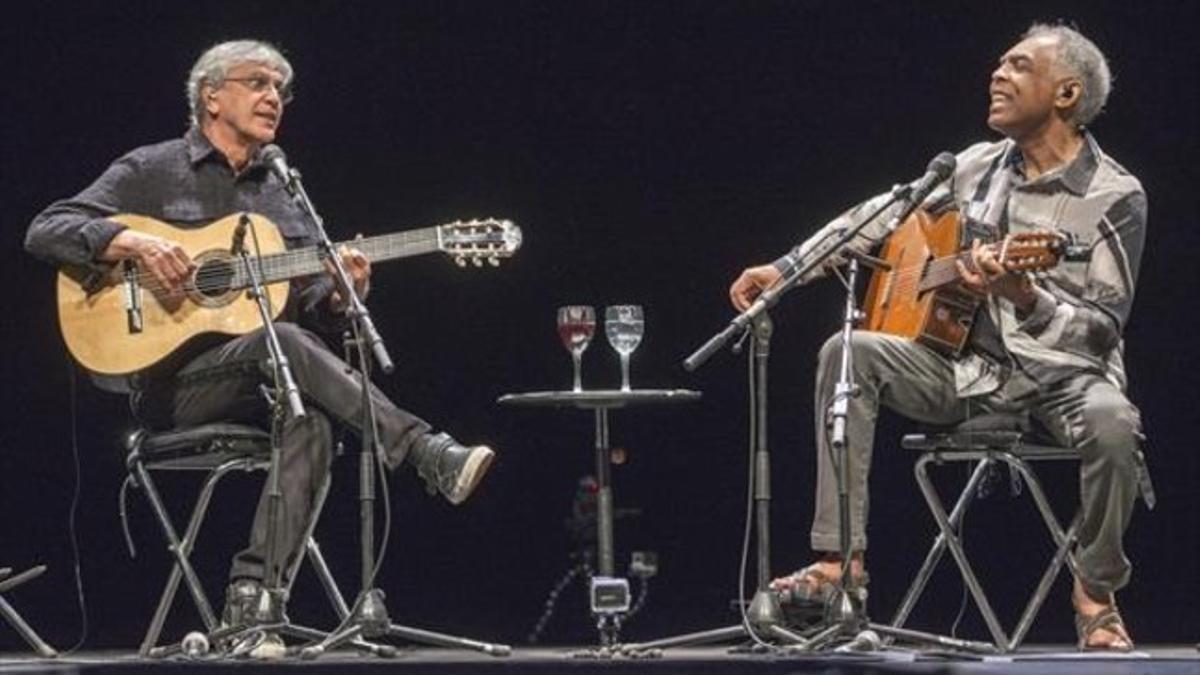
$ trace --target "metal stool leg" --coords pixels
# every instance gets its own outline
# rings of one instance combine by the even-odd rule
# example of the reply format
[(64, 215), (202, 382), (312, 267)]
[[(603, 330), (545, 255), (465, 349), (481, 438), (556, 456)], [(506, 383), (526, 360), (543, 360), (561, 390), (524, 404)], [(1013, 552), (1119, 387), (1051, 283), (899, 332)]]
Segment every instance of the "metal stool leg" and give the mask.
[[(175, 558), (177, 567), (182, 573), (207, 629), (211, 631), (216, 625), (216, 618), (201, 584), (183, 548), (183, 544), (171, 523), (169, 514), (144, 464), (139, 461), (133, 466), (138, 480), (144, 490), (158, 521), (169, 544), (169, 550)], [(143, 644), (143, 649), (147, 649), (147, 645)]]
[(966, 555), (959, 538), (950, 522), (940, 499), (928, 475), (926, 467), (931, 458), (926, 455), (917, 460), (916, 474), (919, 486), (946, 542), (965, 582), (981, 613), (997, 647), (1003, 650), (1010, 643)]
[[(189, 559), (197, 536), (206, 516), (216, 484), (229, 472), (235, 470), (249, 470), (253, 468), (252, 460), (239, 459), (227, 462), (219, 466), (211, 472), (202, 487), (193, 510), (183, 538), (179, 540), (178, 549), (179, 554), (162, 593), (157, 607), (139, 651), (142, 656), (148, 655), (158, 642), (163, 626), (176, 597), (179, 584), (185, 574), (178, 558)], [(206, 605), (210, 607), (208, 618), (201, 609), (202, 618), (205, 622), (205, 629), (210, 632), (216, 628), (216, 620), (207, 597), (201, 589), (202, 601), (197, 598), (197, 606)], [(139, 480), (146, 481), (150, 473), (143, 468), (145, 474), (139, 474)], [(193, 598), (197, 592), (192, 589)]]
[(1026, 462), (1007, 453), (1002, 458), (1011, 467), (1018, 471), (1024, 480), (1043, 519), (1057, 546), (1054, 553), (1024, 611), (1008, 645), (1008, 651), (1015, 650), (1023, 640), (1048, 594), (1051, 586), (1066, 563), (1074, 572), (1077, 568), (1071, 549), (1076, 541), (1078, 529), (1082, 521), (1082, 511), (1078, 509), (1070, 524), (1068, 529), (1065, 533), (1052, 511), (1038, 480)]
[[(941, 560), (946, 549), (946, 536), (939, 532), (923, 563), (895, 614), (890, 625), (895, 628), (902, 628), (922, 594), (937, 565)], [(974, 499), (992, 461), (986, 459), (978, 462), (969, 479), (953, 508), (948, 520), (952, 528), (957, 531), (967, 510)]]
[(46, 570), (45, 566), (39, 565), (0, 582), (0, 613), (39, 655), (46, 658), (53, 658), (58, 656), (57, 651), (50, 647), (23, 618), (11, 604), (3, 597), (3, 593), (41, 575)]

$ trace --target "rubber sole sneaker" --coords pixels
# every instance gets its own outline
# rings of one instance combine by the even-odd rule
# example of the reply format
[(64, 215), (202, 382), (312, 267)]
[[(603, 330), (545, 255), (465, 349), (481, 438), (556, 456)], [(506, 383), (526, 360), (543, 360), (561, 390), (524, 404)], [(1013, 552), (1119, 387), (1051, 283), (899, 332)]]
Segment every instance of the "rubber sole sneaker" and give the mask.
[(490, 467), (495, 457), (494, 451), (487, 446), (480, 445), (470, 448), (469, 452), (457, 474), (449, 478), (454, 482), (444, 486), (443, 495), (451, 503), (457, 505), (467, 500), (473, 493)]

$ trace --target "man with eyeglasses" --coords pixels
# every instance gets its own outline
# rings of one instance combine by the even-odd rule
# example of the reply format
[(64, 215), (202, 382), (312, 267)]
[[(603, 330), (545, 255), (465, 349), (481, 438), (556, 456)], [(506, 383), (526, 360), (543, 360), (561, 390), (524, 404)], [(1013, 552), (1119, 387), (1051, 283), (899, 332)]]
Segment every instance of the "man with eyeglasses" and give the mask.
[[(274, 141), (291, 95), (293, 68), (275, 47), (264, 42), (244, 40), (220, 43), (199, 56), (186, 82), (192, 123), (182, 138), (137, 148), (114, 162), (97, 180), (74, 197), (53, 203), (32, 220), (25, 246), (34, 255), (87, 276), (105, 275), (120, 261), (133, 260), (171, 295), (180, 294), (198, 267), (179, 243), (130, 229), (107, 218), (123, 212), (147, 216), (184, 228), (198, 228), (237, 211), (262, 214), (278, 226), (290, 249), (317, 243), (313, 227), (260, 157), (260, 149)], [(282, 429), (282, 508), (276, 543), (282, 562), (300, 553), (314, 497), (330, 468), (333, 421), (358, 430), (362, 397), (359, 379), (319, 336), (336, 337), (344, 326), (346, 304), (330, 276), (320, 275), (295, 280), (277, 332), (309, 411), (306, 418), (287, 422)], [(143, 423), (153, 428), (188, 427), (216, 421), (239, 421), (265, 425), (269, 412), (258, 387), (270, 377), (265, 365), (268, 353), (261, 330), (204, 348), (185, 350), (124, 384), (133, 390), (135, 407)], [(428, 423), (401, 409), (373, 387), (379, 437), (390, 469), (409, 464), (426, 482), (428, 489), (459, 505), (471, 495), (490, 465), (495, 453), (486, 446), (465, 447), (444, 433), (433, 434)], [(248, 547), (233, 558), (223, 620), (232, 626), (248, 614), (266, 575), (267, 502), (265, 489), (258, 505)], [(370, 262), (360, 251), (344, 248), (340, 253), (360, 297), (369, 293)]]

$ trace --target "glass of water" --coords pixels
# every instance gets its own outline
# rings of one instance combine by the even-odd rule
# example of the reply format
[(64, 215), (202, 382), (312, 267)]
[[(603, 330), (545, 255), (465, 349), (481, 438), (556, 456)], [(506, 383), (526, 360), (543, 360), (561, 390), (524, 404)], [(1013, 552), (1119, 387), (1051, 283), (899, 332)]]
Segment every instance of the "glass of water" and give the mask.
[(605, 330), (608, 341), (614, 350), (619, 354), (621, 362), (622, 380), (621, 391), (630, 392), (629, 369), (630, 355), (639, 346), (644, 330), (644, 317), (642, 307), (637, 305), (615, 305), (606, 308), (605, 317)]
[(594, 336), (596, 318), (594, 308), (590, 306), (576, 305), (558, 307), (557, 314), (557, 328), (559, 336), (564, 346), (572, 355), (574, 371), (573, 391), (578, 392), (582, 391), (581, 380), (581, 357)]

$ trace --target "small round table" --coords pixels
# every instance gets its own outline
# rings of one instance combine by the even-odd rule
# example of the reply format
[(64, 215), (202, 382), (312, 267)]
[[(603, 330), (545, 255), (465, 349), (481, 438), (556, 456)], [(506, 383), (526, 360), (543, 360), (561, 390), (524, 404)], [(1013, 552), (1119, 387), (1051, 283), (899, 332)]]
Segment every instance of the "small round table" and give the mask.
[[(637, 406), (692, 402), (702, 397), (699, 391), (680, 389), (669, 390), (651, 389), (624, 391), (618, 390), (547, 391), (502, 395), (497, 402), (503, 405), (533, 407), (572, 408), (594, 411), (595, 427), (595, 456), (597, 483), (597, 558), (599, 577), (615, 577), (613, 534), (613, 501), (611, 483), (608, 411), (613, 409)], [(601, 624), (602, 639), (608, 644), (615, 640), (615, 632), (609, 633)]]

